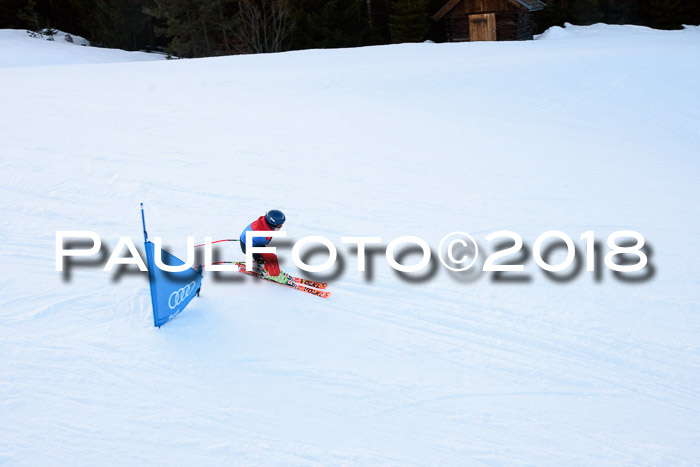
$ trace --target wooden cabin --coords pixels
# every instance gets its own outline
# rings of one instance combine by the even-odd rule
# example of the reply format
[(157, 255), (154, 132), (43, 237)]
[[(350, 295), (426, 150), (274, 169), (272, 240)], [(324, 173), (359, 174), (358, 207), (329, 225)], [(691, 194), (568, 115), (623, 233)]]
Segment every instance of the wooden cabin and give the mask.
[(532, 39), (534, 29), (533, 12), (543, 9), (546, 5), (541, 0), (449, 0), (432, 18), (435, 22), (444, 21), (444, 27), (448, 42), (479, 41), (507, 41)]

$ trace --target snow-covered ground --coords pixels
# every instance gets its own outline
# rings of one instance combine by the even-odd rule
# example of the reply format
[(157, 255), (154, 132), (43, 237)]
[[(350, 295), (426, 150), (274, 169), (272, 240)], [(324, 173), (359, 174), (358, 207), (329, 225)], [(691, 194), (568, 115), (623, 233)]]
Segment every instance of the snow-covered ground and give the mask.
[(84, 38), (57, 30), (52, 36), (42, 35), (32, 32), (21, 30), (6, 30), (0, 30), (0, 67), (13, 67), (90, 64), (163, 60), (166, 56), (156, 53), (132, 52), (114, 49), (87, 47), (90, 43)]
[[(692, 465), (700, 462), (700, 257), (698, 253), (700, 152), (700, 28), (663, 32), (636, 27), (599, 26), (554, 28), (535, 41), (511, 43), (421, 44), (170, 61), (159, 56), (93, 48), (29, 38), (24, 31), (0, 31), (0, 284), (0, 463), (27, 465), (69, 464), (482, 465)], [(286, 212), (289, 241), (320, 234), (335, 242), (344, 265), (331, 281), (332, 298), (325, 300), (243, 276), (205, 274), (203, 292), (180, 316), (160, 329), (153, 328), (147, 278), (140, 274), (109, 275), (96, 265), (73, 267), (69, 278), (54, 270), (56, 230), (93, 230), (101, 235), (109, 250), (122, 235), (141, 241), (139, 203), (144, 201), (150, 236), (162, 235), (173, 253), (185, 257), (185, 236), (236, 238), (245, 225), (272, 207)], [(340, 236), (380, 236), (384, 245), (402, 234), (423, 237), (435, 250), (446, 233), (466, 230), (483, 247), (478, 268), (494, 249), (484, 236), (502, 229), (518, 232), (531, 250), (536, 237), (549, 229), (567, 232), (585, 254), (581, 233), (592, 229), (600, 243), (617, 230), (638, 230), (652, 249), (648, 280), (628, 284), (603, 267), (598, 274), (583, 270), (566, 283), (551, 280), (526, 256), (526, 282), (495, 282), (493, 273), (453, 275), (439, 264), (433, 275), (416, 282), (396, 275), (380, 252), (372, 257), (370, 273), (357, 272), (356, 257)], [(220, 249), (221, 260), (243, 259), (234, 242)], [(279, 252), (284, 270), (296, 273), (288, 243)]]

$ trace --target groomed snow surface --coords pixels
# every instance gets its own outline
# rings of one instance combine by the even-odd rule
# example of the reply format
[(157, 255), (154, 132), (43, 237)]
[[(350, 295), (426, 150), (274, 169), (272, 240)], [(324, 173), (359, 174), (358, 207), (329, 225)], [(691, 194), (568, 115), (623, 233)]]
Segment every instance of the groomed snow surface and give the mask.
[[(599, 25), (551, 29), (536, 41), (508, 43), (420, 44), (169, 61), (160, 56), (95, 48), (31, 38), (23, 31), (0, 31), (0, 265), (0, 464), (19, 465), (241, 465), (696, 465), (700, 460), (700, 291), (698, 241), (700, 155), (700, 29), (664, 32), (637, 27)], [(291, 260), (291, 243), (308, 235), (324, 235), (337, 246), (343, 267), (332, 279), (328, 301), (233, 273), (205, 274), (202, 293), (179, 317), (159, 329), (153, 327), (147, 279), (142, 273), (104, 273), (98, 261), (73, 267), (67, 276), (55, 271), (55, 233), (59, 230), (91, 230), (101, 234), (108, 255), (123, 235), (142, 245), (139, 202), (145, 202), (149, 235), (163, 237), (171, 252), (185, 258), (185, 237), (236, 238), (245, 225), (272, 207), (287, 213), (287, 242), (276, 240), (284, 271), (301, 274)], [(535, 265), (531, 252), (535, 239), (546, 230), (562, 230), (572, 237), (585, 264), (583, 233), (593, 229), (605, 255), (607, 235), (627, 228), (642, 233), (651, 249), (647, 280), (625, 283), (604, 267), (596, 273), (583, 270), (564, 283), (551, 280)], [(380, 248), (367, 273), (357, 272), (357, 256), (340, 236), (380, 236), (384, 245), (402, 234), (422, 237), (436, 250), (442, 237), (453, 231), (471, 232), (482, 248), (475, 274), (452, 274), (438, 263), (432, 276), (400, 278), (388, 265)], [(485, 235), (505, 228), (521, 235), (530, 251), (504, 259), (525, 264), (526, 281), (504, 282), (478, 270), (494, 248)], [(244, 259), (235, 242), (218, 249), (221, 260)], [(316, 265), (326, 260), (321, 252), (308, 260)], [(420, 256), (410, 253), (402, 261), (415, 264)], [(549, 261), (564, 259), (561, 248)]]

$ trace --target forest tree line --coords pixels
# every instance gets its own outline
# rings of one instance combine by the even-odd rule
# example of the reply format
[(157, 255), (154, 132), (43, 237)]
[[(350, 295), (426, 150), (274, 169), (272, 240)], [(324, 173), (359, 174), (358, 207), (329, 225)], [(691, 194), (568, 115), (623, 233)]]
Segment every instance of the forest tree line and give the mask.
[[(130, 50), (163, 50), (177, 57), (196, 57), (320, 48), (351, 47), (430, 40), (442, 42), (445, 34), (430, 18), (448, 0), (1, 0), (0, 5), (0, 27), (35, 30), (55, 28), (85, 37), (95, 45)], [(579, 25), (587, 25), (602, 22), (610, 24), (635, 24), (661, 29), (679, 29), (684, 24), (700, 24), (700, 0), (545, 0), (548, 7), (534, 15), (538, 32), (567, 22)]]

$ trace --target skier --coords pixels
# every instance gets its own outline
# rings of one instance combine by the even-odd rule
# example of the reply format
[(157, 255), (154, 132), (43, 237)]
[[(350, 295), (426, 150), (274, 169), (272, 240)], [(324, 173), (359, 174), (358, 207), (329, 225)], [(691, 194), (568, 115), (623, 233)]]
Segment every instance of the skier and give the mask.
[[(274, 209), (267, 212), (265, 215), (261, 216), (246, 227), (240, 235), (240, 245), (244, 255), (246, 252), (246, 232), (249, 231), (276, 231), (280, 230), (286, 219), (284, 214), (278, 210)], [(253, 257), (260, 269), (269, 276), (274, 277), (280, 276), (281, 272), (279, 266), (278, 260), (276, 255), (271, 253), (253, 253)], [(267, 245), (271, 241), (272, 237), (254, 237), (251, 244), (255, 247), (262, 247)]]

